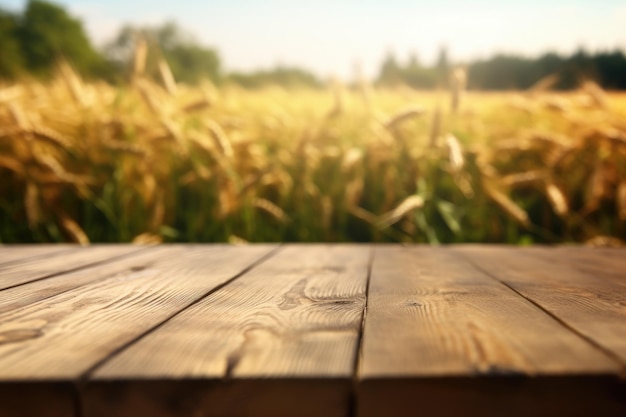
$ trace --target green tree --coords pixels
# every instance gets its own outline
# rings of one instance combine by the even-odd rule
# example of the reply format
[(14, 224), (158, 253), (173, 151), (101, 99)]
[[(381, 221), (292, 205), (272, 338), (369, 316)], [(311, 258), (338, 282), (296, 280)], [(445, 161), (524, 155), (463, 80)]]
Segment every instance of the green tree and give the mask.
[(144, 37), (149, 44), (148, 60), (146, 66), (146, 72), (151, 76), (157, 76), (158, 70), (158, 58), (163, 57), (169, 65), (176, 80), (191, 84), (195, 84), (204, 78), (208, 78), (215, 82), (220, 80), (221, 72), (219, 55), (215, 50), (205, 47), (194, 40), (192, 36), (184, 32), (173, 22), (168, 22), (160, 26), (154, 27), (136, 27), (129, 25), (124, 26), (118, 33), (114, 40), (105, 47), (105, 55), (114, 62), (119, 68), (123, 68), (131, 62), (135, 42), (138, 36)]
[(64, 58), (71, 62), (83, 75), (104, 75), (105, 67), (104, 60), (92, 46), (79, 20), (72, 17), (60, 6), (41, 0), (30, 0), (23, 15), (17, 33), (26, 65), (31, 72), (41, 75), (49, 75), (59, 58)]
[(402, 71), (396, 60), (395, 55), (390, 51), (385, 58), (381, 67), (378, 79), (378, 83), (382, 85), (394, 85), (398, 84), (402, 82)]
[(309, 72), (300, 68), (281, 66), (268, 70), (262, 70), (249, 73), (234, 72), (228, 75), (228, 80), (241, 86), (247, 88), (257, 88), (269, 85), (278, 85), (286, 87), (306, 87), (317, 88), (322, 85), (319, 79)]
[(437, 75), (438, 83), (440, 87), (447, 87), (450, 74), (447, 46), (441, 46), (439, 50), (436, 66)]
[(17, 32), (18, 28), (18, 17), (15, 15), (1, 9), (0, 10), (0, 78), (5, 78), (12, 79), (19, 75), (23, 70), (24, 64)]

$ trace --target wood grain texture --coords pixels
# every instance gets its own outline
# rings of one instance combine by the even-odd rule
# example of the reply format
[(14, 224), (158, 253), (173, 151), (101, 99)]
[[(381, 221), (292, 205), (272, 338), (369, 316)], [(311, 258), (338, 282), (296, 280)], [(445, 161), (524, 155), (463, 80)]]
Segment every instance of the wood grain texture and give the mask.
[(142, 247), (126, 245), (94, 245), (85, 247), (76, 246), (69, 250), (56, 251), (49, 256), (43, 257), (26, 258), (20, 261), (10, 263), (0, 269), (0, 290), (23, 284), (54, 275), (74, 270), (98, 263), (112, 261), (118, 257), (133, 253), (142, 249)]
[(3, 338), (0, 344), (0, 380), (26, 381), (31, 380), (65, 380), (78, 378), (114, 351), (204, 296), (208, 292), (233, 277), (270, 252), (274, 247), (261, 245), (238, 248), (222, 246), (173, 248), (169, 256), (145, 269), (122, 274), (59, 294), (38, 302), (0, 315), (0, 334)]
[[(387, 415), (402, 416), (416, 415), (427, 410), (426, 415), (526, 415), (493, 400), (493, 396), (503, 396), (516, 403), (550, 399), (552, 409), (569, 410), (567, 392), (559, 389), (548, 390), (543, 399), (539, 386), (544, 377), (584, 375), (590, 378), (607, 377), (613, 389), (620, 390), (617, 375), (620, 371), (620, 365), (510, 289), (474, 268), (457, 254), (442, 248), (410, 247), (403, 249), (395, 247), (380, 247), (375, 250), (359, 368), (358, 413), (363, 416)], [(604, 409), (611, 415), (625, 410), (610, 390), (600, 392)], [(479, 390), (476, 384), (478, 377), (487, 380)], [(395, 404), (383, 414), (384, 408), (391, 400)], [(520, 384), (505, 382), (510, 379), (524, 382)], [(447, 391), (445, 381), (454, 382)]]
[(626, 287), (626, 251), (622, 249), (594, 248), (575, 246), (576, 247), (564, 246), (554, 248), (536, 247), (522, 248), (521, 252), (529, 252), (539, 257), (574, 268), (588, 275), (595, 277), (600, 280), (615, 280), (615, 284), (620, 284)]
[[(162, 410), (159, 416), (340, 416), (347, 412), (351, 384), (365, 299), (370, 251), (368, 247), (352, 245), (297, 245), (285, 247), (270, 260), (191, 307), (108, 362), (94, 373), (86, 399), (86, 416), (135, 416), (135, 401), (152, 402), (151, 410)], [(115, 402), (103, 400), (107, 388), (116, 380), (148, 380), (153, 379), (179, 380), (169, 384), (183, 403), (191, 404), (188, 408), (169, 411), (164, 401), (172, 396), (171, 392), (157, 396), (152, 395), (150, 386), (135, 385), (133, 393), (121, 394)], [(199, 380), (200, 389), (190, 390), (185, 389), (184, 379)], [(222, 389), (229, 393), (223, 399)]]
[[(617, 356), (624, 366), (626, 362), (626, 281), (612, 278), (606, 273), (584, 271), (580, 269), (580, 261), (573, 260), (573, 255), (569, 253), (561, 254), (560, 250), (545, 249), (541, 255), (534, 250), (519, 251), (512, 248), (494, 248), (473, 246), (456, 249), (478, 266), (545, 309), (567, 325)], [(586, 256), (592, 256), (590, 250)], [(573, 262), (567, 261), (570, 256)]]
[(29, 258), (50, 256), (57, 252), (68, 250), (72, 248), (72, 245), (58, 244), (50, 245), (47, 244), (43, 245), (12, 245), (10, 246), (0, 245), (0, 268), (6, 267), (6, 264), (23, 261), (25, 259)]
[(152, 266), (163, 257), (167, 258), (180, 250), (162, 246), (147, 248), (139, 252), (134, 252), (130, 255), (106, 264), (100, 264), (75, 271), (55, 276), (48, 279), (33, 282), (0, 291), (0, 314), (33, 304), (45, 299), (100, 280), (122, 276), (128, 276), (133, 273), (139, 272)]

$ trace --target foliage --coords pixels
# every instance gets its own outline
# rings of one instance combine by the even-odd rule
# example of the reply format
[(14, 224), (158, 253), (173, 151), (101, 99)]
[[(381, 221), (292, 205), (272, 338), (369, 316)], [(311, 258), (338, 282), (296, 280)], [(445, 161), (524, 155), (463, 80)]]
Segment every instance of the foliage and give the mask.
[[(64, 58), (72, 62), (79, 71), (84, 74), (104, 76), (106, 72), (105, 62), (95, 49), (91, 45), (80, 21), (72, 17), (61, 7), (42, 0), (30, 0), (23, 15), (13, 21), (17, 23), (6, 41), (13, 45), (19, 45), (20, 57), (12, 53), (13, 58), (18, 62), (23, 61), (27, 69), (34, 74), (46, 76), (50, 75), (59, 58)], [(9, 73), (8, 70), (5, 75), (16, 76), (15, 70)]]
[[(217, 84), (224, 80), (248, 88), (258, 88), (272, 84), (289, 87), (318, 87), (323, 83), (305, 69), (284, 67), (247, 73), (237, 72), (226, 75), (221, 67), (219, 54), (215, 49), (202, 45), (173, 22), (151, 27), (124, 26), (102, 52), (97, 50), (91, 44), (80, 21), (71, 15), (61, 6), (42, 0), (29, 0), (23, 14), (16, 14), (0, 10), (0, 79), (14, 80), (25, 74), (45, 78), (51, 75), (60, 59), (67, 60), (84, 76), (123, 83), (133, 71), (128, 65), (134, 55), (138, 39), (148, 40), (146, 71), (152, 77), (162, 76), (160, 63), (165, 59), (174, 77), (180, 82), (196, 85), (206, 78)], [(559, 90), (574, 89), (584, 80), (592, 80), (606, 89), (626, 90), (626, 57), (621, 50), (603, 51), (591, 54), (581, 48), (570, 56), (548, 53), (536, 58), (500, 54), (487, 59), (464, 63), (468, 71), (468, 84), (471, 89), (488, 90), (518, 90), (531, 88), (538, 84), (543, 85), (549, 81), (552, 87)], [(404, 85), (419, 89), (447, 88), (458, 64), (452, 61), (446, 47), (441, 47), (434, 64), (423, 64), (414, 54), (405, 62), (401, 62), (390, 52), (383, 61), (376, 81), (377, 86), (392, 87)]]
[(537, 59), (508, 55), (499, 55), (484, 61), (473, 62), (469, 66), (469, 83), (472, 88), (487, 90), (516, 90), (529, 88), (541, 80), (549, 76), (555, 76), (553, 87), (557, 89), (567, 90), (576, 88), (582, 80), (591, 79), (606, 88), (615, 89), (626, 89), (626, 56), (619, 50), (611, 52), (601, 52), (591, 55), (583, 50), (579, 50), (568, 58), (552, 53), (545, 54)]
[(428, 67), (421, 64), (415, 54), (411, 55), (407, 64), (403, 66), (399, 64), (393, 53), (389, 52), (382, 64), (377, 84), (381, 86), (396, 86), (404, 84), (414, 88), (425, 89), (431, 89), (435, 87), (444, 85), (449, 71), (446, 48), (441, 48), (438, 60), (435, 67)]
[(0, 78), (16, 78), (23, 70), (24, 64), (20, 49), (20, 44), (17, 38), (17, 32), (19, 25), (17, 16), (0, 9), (0, 51), (3, 51), (0, 55)]
[[(626, 90), (626, 57), (622, 51), (600, 52), (592, 55), (583, 50), (579, 50), (567, 58), (554, 53), (548, 53), (536, 58), (530, 58), (513, 55), (499, 54), (485, 60), (474, 61), (467, 64), (469, 87), (478, 90), (519, 90), (528, 89), (550, 77), (554, 78), (551, 87), (561, 90), (575, 89), (584, 80), (591, 80), (606, 88), (618, 90)], [(451, 72), (446, 48), (442, 48), (434, 66), (422, 65), (413, 55), (405, 65), (400, 64), (393, 54), (389, 53), (382, 63), (377, 83), (382, 86), (396, 86), (402, 84), (421, 89), (429, 89), (446, 86)]]
[(271, 70), (263, 70), (250, 73), (233, 72), (229, 74), (228, 81), (239, 85), (246, 88), (258, 88), (273, 85), (281, 86), (290, 88), (299, 87), (310, 87), (315, 88), (320, 87), (322, 83), (311, 72), (297, 68), (280, 66)]
[(105, 49), (106, 55), (122, 70), (126, 67), (134, 53), (134, 49), (137, 38), (142, 38), (148, 41), (148, 59), (145, 71), (153, 77), (159, 76), (159, 59), (165, 59), (168, 63), (174, 76), (180, 81), (190, 84), (196, 84), (207, 78), (215, 82), (221, 79), (219, 55), (216, 51), (201, 45), (194, 41), (191, 35), (185, 33), (173, 22), (167, 22), (160, 26), (139, 28), (128, 25), (121, 28), (114, 40)]

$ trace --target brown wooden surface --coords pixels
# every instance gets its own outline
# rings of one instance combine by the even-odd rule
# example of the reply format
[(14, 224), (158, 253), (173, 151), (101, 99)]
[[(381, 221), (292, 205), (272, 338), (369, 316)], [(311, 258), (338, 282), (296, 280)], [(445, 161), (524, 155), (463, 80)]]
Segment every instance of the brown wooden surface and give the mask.
[[(544, 379), (578, 375), (577, 379), (571, 379), (571, 388), (584, 393), (594, 384), (582, 377), (620, 373), (621, 365), (564, 327), (557, 321), (501, 283), (477, 269), (453, 251), (436, 248), (407, 248), (383, 247), (377, 249), (372, 271), (362, 352), (359, 369), (359, 408), (363, 416), (378, 416), (388, 413), (395, 416), (428, 415), (500, 415), (505, 410), (501, 405), (540, 401), (546, 404), (547, 415), (570, 415), (575, 411), (585, 415), (593, 410), (588, 407), (581, 409), (576, 398), (570, 398), (572, 390), (558, 390), (558, 384), (546, 384)], [(605, 392), (606, 412), (615, 413), (621, 408), (609, 392)], [(526, 416), (530, 409), (517, 407), (512, 413)], [(513, 383), (508, 385), (493, 381), (507, 376)], [(476, 380), (485, 376), (485, 383), (476, 384)], [(589, 399), (586, 394), (581, 404), (587, 404)], [(492, 262), (497, 263), (501, 257), (495, 255)], [(544, 389), (536, 388), (543, 383)]]
[(38, 256), (34, 257), (28, 256), (20, 261), (14, 261), (9, 263), (0, 269), (1, 278), (0, 285), (0, 290), (31, 282), (99, 263), (111, 261), (120, 256), (131, 254), (141, 249), (137, 247), (131, 247), (119, 245), (101, 245), (103, 246), (81, 247), (77, 247), (72, 250), (57, 250), (53, 246), (49, 246), (51, 251), (50, 256)]
[(9, 263), (23, 261), (29, 258), (50, 256), (57, 252), (66, 251), (71, 249), (73, 245), (11, 245), (13, 246), (0, 245), (0, 268), (5, 267)]
[(99, 246), (84, 248), (73, 246), (0, 246), (0, 416), (90, 417), (107, 416), (386, 416), (430, 415), (520, 416), (524, 415), (626, 416), (626, 285), (625, 272), (626, 249), (612, 249), (482, 246), (431, 247), (388, 245), (255, 245), (236, 247), (223, 245)]
[[(243, 416), (343, 416), (347, 404), (365, 301), (370, 250), (366, 247), (350, 246), (311, 245), (285, 248), (269, 260), (231, 284), (205, 298), (95, 371), (92, 380), (99, 381), (172, 378), (183, 379), (228, 380), (230, 399), (222, 411)], [(86, 401), (87, 415), (110, 416), (134, 416), (136, 411), (122, 396), (119, 402), (109, 401), (104, 388), (111, 383), (94, 384)], [(202, 413), (205, 404), (214, 404), (216, 395), (213, 384), (208, 384), (205, 394), (192, 390), (194, 406), (184, 412), (168, 412), (165, 406), (153, 406), (153, 410), (164, 410), (157, 415), (167, 416), (182, 415), (194, 416)], [(289, 378), (291, 405), (266, 399), (275, 398), (275, 387), (262, 381), (269, 378)], [(316, 378), (332, 380), (334, 389), (330, 390)], [(171, 394), (151, 398), (162, 404)], [(252, 394), (263, 400), (250, 407)], [(181, 400), (185, 401), (184, 391), (175, 386)], [(343, 406), (339, 407), (337, 396), (343, 397)], [(151, 396), (149, 389), (142, 393), (146, 399)]]
[[(535, 250), (526, 250), (512, 251), (506, 248), (471, 247), (455, 249), (477, 266), (539, 306), (568, 327), (602, 347), (618, 358), (622, 365), (626, 367), (626, 276), (619, 265), (623, 258), (619, 257), (612, 262), (600, 252), (597, 256), (597, 262), (604, 270), (609, 265), (613, 265), (611, 269), (614, 273), (592, 272), (580, 269), (580, 257), (571, 251), (554, 250), (548, 255), (539, 253)], [(617, 277), (620, 272), (624, 280)], [(593, 253), (591, 249), (588, 254)]]

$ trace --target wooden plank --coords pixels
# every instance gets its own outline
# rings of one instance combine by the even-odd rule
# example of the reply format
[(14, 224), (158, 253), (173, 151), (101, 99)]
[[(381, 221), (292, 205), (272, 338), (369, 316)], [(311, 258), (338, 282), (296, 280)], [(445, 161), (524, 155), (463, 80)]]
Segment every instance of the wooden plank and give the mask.
[(622, 364), (626, 364), (626, 282), (622, 280), (608, 279), (582, 271), (564, 261), (558, 262), (554, 260), (559, 256), (559, 250), (552, 250), (547, 257), (537, 255), (536, 251), (520, 251), (510, 248), (492, 248), (479, 246), (456, 249), (480, 268), (487, 271), (496, 278), (539, 305), (571, 328), (598, 344), (619, 358)]
[(0, 416), (5, 417), (78, 417), (76, 403), (77, 405), (77, 391), (73, 384), (66, 382), (50, 382), (45, 383), (39, 382), (0, 382)]
[[(135, 416), (141, 408), (154, 416), (194, 416), (198, 415), (233, 416), (346, 416), (348, 411), (351, 386), (365, 299), (370, 247), (355, 245), (289, 245), (272, 259), (188, 309), (96, 370), (87, 387), (84, 416)], [(153, 379), (161, 380), (157, 394), (154, 389)]]
[(20, 262), (27, 258), (50, 256), (57, 252), (68, 250), (72, 248), (72, 245), (58, 244), (51, 245), (45, 244), (43, 245), (14, 245), (8, 246), (4, 245), (0, 245), (0, 268), (2, 268), (9, 263)]
[(359, 416), (459, 415), (470, 416), (583, 415), (598, 411), (602, 415), (623, 415), (624, 405), (615, 394), (616, 390), (623, 394), (617, 376), (621, 369), (619, 364), (576, 335), (538, 308), (508, 288), (482, 273), (449, 249), (418, 247), (380, 247), (375, 250), (359, 368), (358, 411)]
[(573, 267), (584, 273), (598, 278), (604, 280), (616, 280), (616, 283), (626, 286), (626, 249), (575, 247), (563, 246), (565, 247), (545, 248), (536, 248), (534, 247), (524, 248), (523, 251), (528, 251), (539, 257), (564, 265), (566, 267)]
[[(0, 392), (8, 384), (35, 382), (52, 384), (65, 381), (75, 381), (109, 355), (200, 299), (213, 289), (229, 280), (269, 253), (276, 246), (261, 245), (239, 248), (220, 246), (185, 248), (172, 248), (172, 253), (146, 269), (119, 275), (70, 290), (30, 305), (0, 314)], [(45, 401), (45, 398), (31, 397), (30, 401)]]
[(168, 257), (181, 250), (166, 246), (159, 246), (151, 248), (147, 248), (139, 252), (134, 252), (129, 256), (104, 264), (100, 264), (75, 271), (55, 276), (49, 279), (41, 280), (10, 288), (0, 292), (0, 314), (18, 309), (51, 297), (103, 279), (122, 276), (126, 279), (131, 279), (133, 275), (144, 274), (144, 270), (150, 268), (163, 257)]
[(49, 256), (42, 258), (37, 257), (33, 258), (26, 258), (21, 261), (11, 263), (0, 269), (0, 290), (27, 283), (51, 276), (85, 267), (90, 265), (113, 260), (118, 257), (134, 253), (142, 249), (140, 246), (121, 245), (95, 245), (84, 247), (77, 246), (68, 251), (62, 251), (56, 252)]

